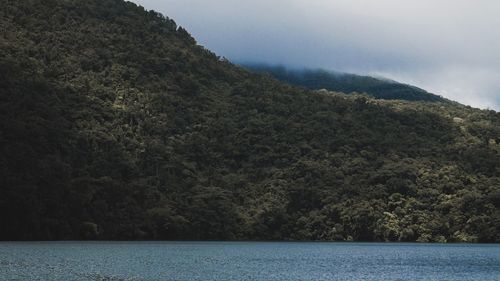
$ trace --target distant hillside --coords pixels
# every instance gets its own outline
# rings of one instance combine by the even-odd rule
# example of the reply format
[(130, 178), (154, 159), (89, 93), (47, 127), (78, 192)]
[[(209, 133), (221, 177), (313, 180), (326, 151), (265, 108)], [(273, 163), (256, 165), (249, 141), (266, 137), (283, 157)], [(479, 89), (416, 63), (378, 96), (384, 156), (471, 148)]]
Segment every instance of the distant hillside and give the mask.
[(243, 66), (259, 73), (267, 73), (279, 80), (290, 84), (315, 90), (324, 89), (332, 91), (347, 93), (365, 93), (377, 99), (386, 99), (391, 100), (396, 99), (414, 101), (445, 101), (442, 97), (429, 93), (422, 89), (410, 85), (399, 83), (394, 81), (359, 75), (337, 72), (332, 72), (320, 69), (314, 70), (309, 69), (299, 70), (288, 69), (282, 66), (271, 66), (259, 64), (246, 64)]
[(500, 242), (500, 113), (443, 102), (374, 100), (363, 95), (349, 95), (324, 91), (312, 91), (282, 83), (266, 75), (256, 74), (234, 65), (198, 45), (188, 32), (166, 17), (121, 0), (0, 0), (0, 204), (1, 240), (103, 239), (280, 240)]

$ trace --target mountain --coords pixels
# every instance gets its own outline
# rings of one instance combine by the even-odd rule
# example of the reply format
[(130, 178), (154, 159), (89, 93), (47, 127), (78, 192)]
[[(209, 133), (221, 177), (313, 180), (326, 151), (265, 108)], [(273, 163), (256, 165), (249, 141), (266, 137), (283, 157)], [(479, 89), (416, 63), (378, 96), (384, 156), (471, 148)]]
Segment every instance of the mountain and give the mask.
[(16, 1), (0, 0), (0, 109), (0, 240), (106, 239), (275, 240), (435, 241), (500, 242), (500, 236), (500, 146), (500, 113), (444, 102), (377, 100), (361, 95), (307, 90), (282, 83), (268, 76), (249, 72), (199, 46), (186, 30), (160, 14), (121, 0), (36, 0)]
[(445, 98), (429, 93), (422, 89), (409, 85), (386, 79), (358, 75), (339, 72), (333, 72), (320, 69), (313, 70), (309, 69), (300, 70), (288, 69), (283, 66), (273, 66), (258, 64), (244, 64), (243, 66), (253, 71), (260, 73), (266, 73), (281, 81), (314, 90), (327, 89), (325, 90), (347, 93), (365, 93), (374, 98), (379, 99), (419, 101), (438, 101), (445, 102)]

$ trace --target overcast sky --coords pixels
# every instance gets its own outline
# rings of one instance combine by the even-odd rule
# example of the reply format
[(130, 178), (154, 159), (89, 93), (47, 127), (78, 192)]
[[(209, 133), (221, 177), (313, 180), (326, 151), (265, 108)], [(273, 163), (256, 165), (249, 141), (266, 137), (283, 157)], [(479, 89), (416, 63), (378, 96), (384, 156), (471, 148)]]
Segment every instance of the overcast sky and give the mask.
[(322, 68), (364, 74), (379, 75), (415, 85), (448, 98), (476, 107), (500, 110), (500, 0), (239, 0), (132, 0), (148, 9), (154, 9), (173, 19), (180, 25), (184, 27), (197, 39), (198, 43), (235, 62), (246, 62), (280, 64), (293, 67)]

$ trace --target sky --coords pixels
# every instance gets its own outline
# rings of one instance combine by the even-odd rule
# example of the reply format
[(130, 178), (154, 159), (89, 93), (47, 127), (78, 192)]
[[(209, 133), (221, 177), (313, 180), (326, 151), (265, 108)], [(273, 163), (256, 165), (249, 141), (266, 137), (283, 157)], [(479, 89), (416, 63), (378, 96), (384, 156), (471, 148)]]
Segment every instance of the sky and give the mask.
[(478, 108), (500, 110), (500, 0), (209, 0), (132, 0), (149, 10), (155, 10), (174, 20), (189, 31), (199, 44), (236, 63), (255, 63), (278, 64), (295, 68), (318, 68), (362, 74), (381, 76), (417, 86), (439, 95)]

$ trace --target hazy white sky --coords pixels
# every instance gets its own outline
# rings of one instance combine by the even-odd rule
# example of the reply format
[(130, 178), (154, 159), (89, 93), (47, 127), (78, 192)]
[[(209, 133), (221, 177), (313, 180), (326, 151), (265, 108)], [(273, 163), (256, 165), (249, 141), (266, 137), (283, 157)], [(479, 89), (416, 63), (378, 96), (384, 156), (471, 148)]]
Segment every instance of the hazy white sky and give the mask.
[(412, 84), (454, 100), (477, 107), (500, 110), (500, 0), (251, 0), (132, 0), (148, 9), (154, 9), (173, 19), (191, 33), (200, 44), (235, 62), (250, 62), (288, 65), (294, 67), (323, 68), (365, 74), (375, 74)]

